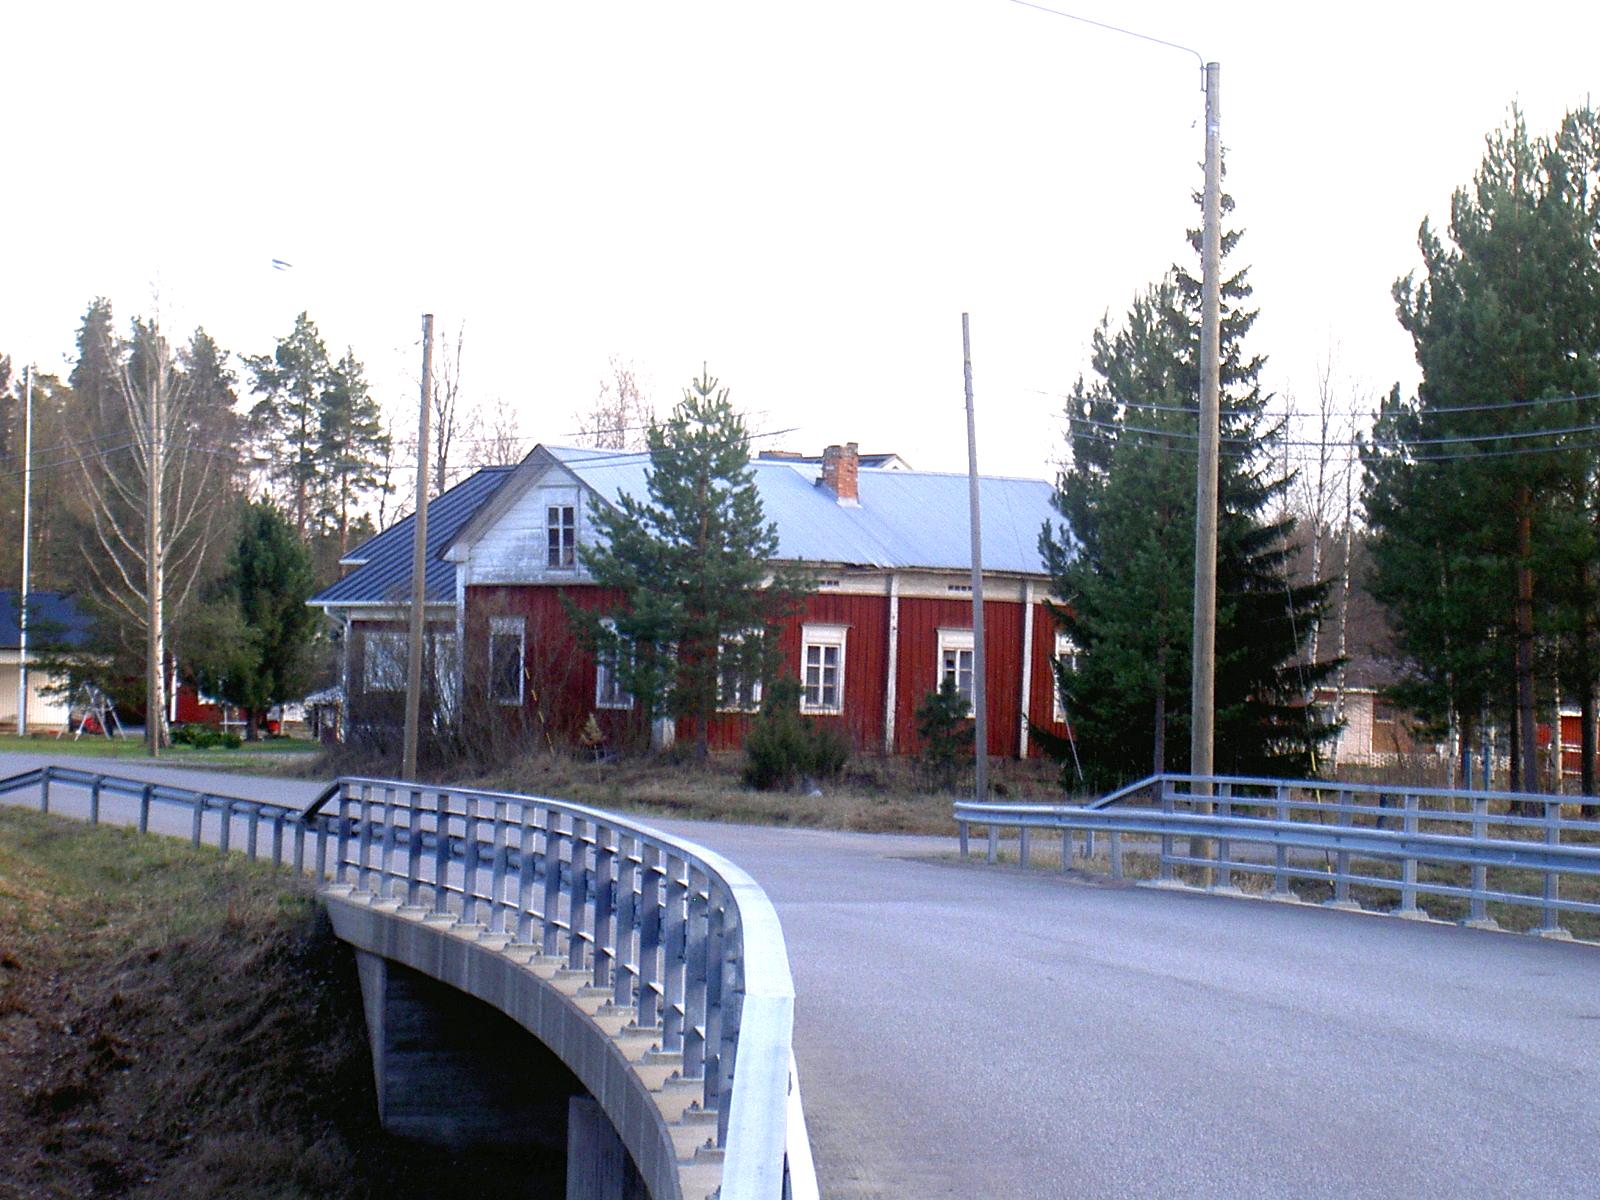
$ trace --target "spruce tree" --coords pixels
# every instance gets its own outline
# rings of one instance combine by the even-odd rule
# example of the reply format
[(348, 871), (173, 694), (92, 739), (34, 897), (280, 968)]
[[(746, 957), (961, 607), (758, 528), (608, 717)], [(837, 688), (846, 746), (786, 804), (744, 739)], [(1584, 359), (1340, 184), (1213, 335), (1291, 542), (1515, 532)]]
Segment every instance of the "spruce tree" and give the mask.
[(184, 637), (185, 658), (201, 689), (245, 710), (248, 737), (254, 741), (267, 708), (302, 696), (312, 679), (312, 642), (317, 626), (317, 614), (304, 603), (313, 591), (314, 577), (309, 553), (286, 517), (268, 502), (245, 505), (229, 557), (227, 573), (212, 587), (209, 602)]
[(1529, 791), (1537, 785), (1534, 702), (1541, 649), (1558, 649), (1569, 684), (1583, 699), (1591, 731), (1596, 668), (1594, 606), (1595, 478), (1591, 429), (1600, 417), (1600, 183), (1600, 123), (1592, 109), (1570, 113), (1554, 137), (1533, 137), (1516, 109), (1506, 127), (1490, 136), (1472, 186), (1456, 191), (1444, 236), (1424, 221), (1419, 236), (1424, 275), (1407, 275), (1394, 286), (1400, 322), (1412, 337), (1423, 380), (1413, 398), (1394, 391), (1382, 407), (1365, 459), (1364, 501), (1374, 534), (1375, 594), (1388, 606), (1410, 666), (1402, 697), (1436, 720), (1454, 715), (1467, 738), (1480, 711), (1515, 712), (1515, 784)]
[[(1093, 381), (1079, 380), (1067, 404), (1070, 459), (1059, 480), (1055, 503), (1064, 523), (1044, 531), (1040, 547), (1064, 604), (1056, 616), (1077, 649), (1073, 667), (1057, 663), (1057, 678), (1076, 748), (1045, 730), (1036, 730), (1047, 750), (1104, 784), (1187, 765), (1193, 587), (1193, 532), (1198, 433), (1200, 287), (1192, 275), (1177, 267), (1169, 278), (1137, 299), (1120, 331), (1103, 323), (1094, 340)], [(1326, 580), (1295, 587), (1288, 577), (1293, 518), (1268, 515), (1290, 480), (1271, 471), (1271, 450), (1282, 431), (1267, 419), (1259, 378), (1264, 360), (1246, 350), (1245, 339), (1255, 320), (1245, 269), (1223, 280), (1219, 510), (1215, 763), (1219, 773), (1309, 774), (1317, 745), (1332, 734), (1313, 717), (1312, 691), (1336, 664), (1305, 662), (1305, 653), (1327, 595)], [(1240, 235), (1229, 230), (1223, 237), (1224, 266)], [(1190, 231), (1191, 245), (1199, 251), (1199, 231)]]
[(718, 381), (703, 370), (664, 423), (652, 423), (648, 431), (647, 499), (623, 494), (615, 506), (597, 505), (592, 516), (603, 541), (580, 549), (581, 560), (597, 584), (618, 591), (621, 603), (603, 618), (571, 612), (585, 641), (616, 663), (618, 678), (648, 718), (669, 713), (692, 722), (700, 755), (708, 750), (708, 723), (718, 709), (723, 680), (771, 677), (777, 623), (805, 585), (795, 572), (770, 565), (778, 550), (777, 527), (766, 520), (750, 462), (747, 428)]

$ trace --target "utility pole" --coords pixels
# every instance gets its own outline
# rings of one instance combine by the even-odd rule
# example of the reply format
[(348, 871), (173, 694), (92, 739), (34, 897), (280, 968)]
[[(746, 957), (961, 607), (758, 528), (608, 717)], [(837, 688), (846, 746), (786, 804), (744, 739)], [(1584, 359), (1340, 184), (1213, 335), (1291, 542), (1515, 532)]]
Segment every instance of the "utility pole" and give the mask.
[(411, 780), (416, 776), (421, 685), (423, 660), (426, 595), (429, 415), (432, 386), (433, 314), (423, 314), (423, 363), (417, 449), (416, 498), (409, 636), (409, 646), (403, 753), (402, 779)]
[(19, 624), (19, 667), (17, 732), (19, 736), (27, 736), (28, 685), (28, 614), (30, 571), (31, 518), (31, 458), (33, 387), (33, 366), (25, 367), (24, 450), (21, 573), (18, 616)]
[[(1211, 61), (1204, 65), (1205, 111), (1205, 188), (1203, 198), (1201, 375), (1199, 418), (1199, 457), (1197, 474), (1192, 669), (1190, 774), (1206, 778), (1214, 772), (1215, 707), (1214, 702), (1216, 586), (1217, 565), (1220, 373), (1220, 220), (1221, 164), (1219, 92), (1220, 64)], [(1197, 794), (1209, 795), (1210, 785), (1196, 785)]]
[(969, 467), (969, 508), (971, 551), (971, 579), (974, 651), (973, 662), (973, 698), (975, 717), (975, 797), (980, 803), (988, 798), (985, 630), (984, 625), (980, 507), (976, 447), (972, 371), (968, 313), (962, 313), (962, 326), (965, 401)]

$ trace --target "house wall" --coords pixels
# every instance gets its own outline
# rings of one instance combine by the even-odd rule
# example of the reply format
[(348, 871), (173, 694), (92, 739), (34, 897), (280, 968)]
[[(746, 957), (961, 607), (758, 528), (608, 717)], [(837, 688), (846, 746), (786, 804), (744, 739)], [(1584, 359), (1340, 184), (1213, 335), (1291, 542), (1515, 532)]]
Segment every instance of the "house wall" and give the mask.
[[(29, 729), (58, 729), (67, 725), (68, 709), (66, 702), (46, 694), (46, 690), (56, 685), (58, 681), (31, 664), (28, 676), (27, 718)], [(0, 652), (0, 723), (13, 729), (17, 726), (20, 655), (15, 649), (7, 652)]]
[[(595, 708), (595, 661), (578, 645), (563, 601), (586, 611), (603, 611), (617, 602), (617, 595), (585, 583), (567, 587), (476, 583), (465, 588), (465, 691), (470, 698), (476, 680), (482, 706), (499, 722), (521, 721), (529, 732), (567, 740), (574, 739), (592, 711), (609, 741), (642, 738), (646, 732), (638, 713)], [(785, 621), (779, 631), (780, 672), (800, 676), (803, 629), (809, 623), (846, 628), (843, 712), (812, 718), (838, 728), (856, 750), (873, 754), (884, 749), (890, 607), (886, 575), (807, 595), (798, 614)], [(971, 600), (958, 597), (900, 596), (894, 753), (915, 753), (920, 747), (915, 710), (938, 684), (938, 629), (971, 629)], [(1025, 611), (1018, 588), (1016, 600), (985, 600), (989, 726), (988, 749), (992, 756), (1015, 757), (1020, 749), (1023, 720), (1021, 692)], [(491, 618), (516, 615), (525, 621), (525, 697), (520, 710), (484, 702)], [(1028, 713), (1035, 722), (1064, 734), (1066, 726), (1052, 721), (1052, 657), (1055, 623), (1041, 601), (1030, 605), (1033, 630)], [(754, 714), (720, 713), (711, 722), (707, 737), (714, 750), (740, 747)], [(684, 721), (677, 734), (684, 741), (696, 736), (691, 722)]]

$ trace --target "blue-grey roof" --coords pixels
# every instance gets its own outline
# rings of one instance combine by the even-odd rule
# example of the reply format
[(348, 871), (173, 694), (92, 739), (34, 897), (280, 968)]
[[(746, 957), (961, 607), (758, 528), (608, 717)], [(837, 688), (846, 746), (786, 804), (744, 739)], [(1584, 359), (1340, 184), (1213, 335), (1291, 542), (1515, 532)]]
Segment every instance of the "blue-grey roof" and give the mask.
[[(92, 629), (92, 618), (80, 608), (71, 594), (54, 591), (30, 591), (28, 599), (28, 627), (30, 658), (33, 650), (48, 647), (80, 647), (87, 641)], [(19, 592), (15, 589), (2, 589), (0, 593), (0, 647), (16, 650), (20, 647)]]
[[(409, 600), (415, 519), (412, 513), (367, 541), (348, 557), (364, 559), (364, 564), (308, 600), (309, 605), (383, 604)], [(432, 500), (428, 505), (426, 597), (428, 603), (453, 603), (455, 598), (454, 565), (439, 558), (441, 550), (452, 540), (459, 529), (491, 497), (515, 467), (485, 467)]]
[[(794, 465), (792, 460), (753, 460), (751, 464), (767, 519), (777, 525), (781, 559), (899, 569), (968, 569), (970, 565), (969, 491), (967, 475), (904, 470), (860, 469), (858, 477), (859, 506), (840, 505), (831, 492), (815, 483), (817, 471), (813, 464)], [(980, 501), (985, 571), (1045, 575), (1037, 544), (1042, 525), (1058, 516), (1050, 505), (1054, 487), (1047, 481), (1004, 477), (980, 477)], [(578, 448), (543, 448), (604, 497), (614, 502), (622, 492), (646, 498), (646, 454)]]

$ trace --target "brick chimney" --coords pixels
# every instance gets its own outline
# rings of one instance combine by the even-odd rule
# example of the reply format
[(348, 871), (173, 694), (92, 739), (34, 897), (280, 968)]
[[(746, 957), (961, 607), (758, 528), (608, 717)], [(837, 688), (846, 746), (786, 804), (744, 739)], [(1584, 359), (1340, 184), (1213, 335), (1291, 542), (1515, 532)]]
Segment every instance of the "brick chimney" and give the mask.
[(848, 442), (844, 446), (830, 445), (824, 450), (821, 477), (819, 483), (833, 492), (839, 504), (849, 506), (859, 505), (858, 486), (859, 455), (857, 442)]

